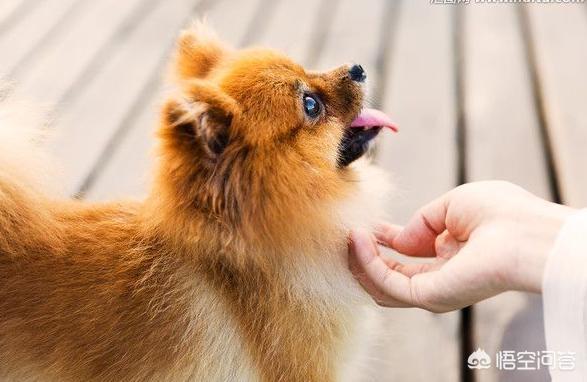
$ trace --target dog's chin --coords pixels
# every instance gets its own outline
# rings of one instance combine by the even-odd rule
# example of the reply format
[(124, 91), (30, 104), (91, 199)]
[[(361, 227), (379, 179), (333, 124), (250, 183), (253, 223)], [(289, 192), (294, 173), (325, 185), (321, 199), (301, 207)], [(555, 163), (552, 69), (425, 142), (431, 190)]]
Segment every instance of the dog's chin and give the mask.
[(346, 127), (341, 141), (339, 145), (338, 168), (345, 168), (353, 162), (363, 156), (368, 150), (373, 139), (378, 135), (382, 128), (381, 126), (365, 127), (351, 127)]

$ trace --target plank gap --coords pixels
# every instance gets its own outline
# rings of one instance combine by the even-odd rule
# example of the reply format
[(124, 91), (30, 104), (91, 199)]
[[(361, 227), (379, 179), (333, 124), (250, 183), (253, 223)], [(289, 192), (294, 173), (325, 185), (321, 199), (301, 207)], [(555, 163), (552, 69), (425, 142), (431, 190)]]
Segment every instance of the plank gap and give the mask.
[(120, 24), (109, 40), (105, 42), (102, 46), (94, 55), (89, 64), (72, 83), (70, 87), (65, 92), (62, 97), (58, 100), (57, 104), (63, 104), (68, 103), (77, 97), (82, 93), (84, 88), (91, 82), (95, 75), (108, 59), (111, 55), (111, 52), (117, 49), (125, 40), (128, 35), (140, 24), (141, 20), (148, 16), (156, 7), (161, 0), (152, 0), (148, 1), (143, 1), (131, 12), (129, 17)]
[(539, 134), (547, 168), (548, 182), (549, 190), (551, 199), (556, 203), (562, 203), (560, 183), (554, 156), (554, 150), (549, 131), (546, 115), (545, 101), (543, 92), (543, 88), (538, 71), (538, 65), (535, 45), (532, 38), (530, 20), (526, 6), (518, 5), (516, 9), (520, 27), (527, 67), (530, 75), (530, 84), (538, 120)]
[(239, 42), (238, 46), (245, 46), (250, 44), (258, 39), (260, 35), (264, 32), (268, 24), (268, 22), (276, 8), (276, 5), (280, 2), (273, 0), (264, 0), (259, 3), (247, 28), (243, 36)]
[[(456, 129), (457, 152), (456, 159), (457, 175), (456, 183), (459, 185), (467, 182), (467, 137), (465, 95), (465, 52), (464, 27), (465, 9), (461, 6), (456, 6), (453, 15), (453, 29), (452, 34), (455, 59), (454, 68), (456, 107), (457, 124)], [(473, 328), (474, 312), (474, 307), (470, 306), (461, 309), (459, 330), (460, 338), (460, 351), (461, 381), (466, 382), (474, 382), (476, 378), (474, 371), (468, 367), (467, 361), (468, 355), (474, 351), (474, 332)]]
[[(141, 91), (139, 96), (125, 114), (121, 122), (107, 142), (90, 170), (83, 180), (77, 191), (72, 197), (76, 199), (83, 199), (87, 193), (95, 183), (104, 169), (108, 164), (114, 153), (127, 134), (141, 114), (142, 107), (147, 107), (151, 104), (147, 101), (152, 98), (159, 84), (159, 76), (155, 75), (145, 85)], [(157, 72), (158, 74), (165, 66), (166, 60), (158, 65)]]
[(329, 30), (338, 8), (339, 2), (332, 0), (322, 0), (319, 6), (318, 13), (313, 30), (313, 38), (304, 61), (307, 66), (311, 68), (317, 65), (323, 49), (326, 44)]
[(57, 19), (55, 22), (43, 37), (29, 49), (27, 53), (22, 56), (12, 70), (8, 74), (8, 78), (16, 78), (27, 68), (27, 62), (33, 62), (36, 56), (42, 52), (59, 33), (60, 30), (67, 27), (69, 22), (80, 12), (87, 3), (83, 1), (77, 1), (70, 6), (60, 19)]
[(5, 33), (18, 23), (25, 15), (27, 15), (29, 10), (34, 3), (35, 0), (24, 0), (16, 6), (0, 23), (0, 35)]
[(401, 10), (402, 0), (396, 1), (386, 1), (384, 11), (381, 16), (383, 19), (379, 36), (379, 46), (377, 55), (375, 61), (375, 79), (371, 102), (375, 108), (381, 108), (385, 94), (385, 90), (391, 68), (392, 53), (395, 42), (395, 37)]

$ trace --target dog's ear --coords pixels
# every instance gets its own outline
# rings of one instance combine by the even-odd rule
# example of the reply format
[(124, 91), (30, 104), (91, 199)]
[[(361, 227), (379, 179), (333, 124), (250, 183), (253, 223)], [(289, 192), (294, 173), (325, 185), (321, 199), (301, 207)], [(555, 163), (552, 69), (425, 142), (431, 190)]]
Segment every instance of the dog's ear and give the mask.
[(166, 118), (174, 136), (184, 141), (191, 138), (198, 144), (209, 158), (214, 159), (221, 154), (229, 143), (229, 139), (233, 123), (240, 113), (240, 108), (235, 100), (215, 85), (199, 80), (193, 80), (184, 86), (184, 96), (169, 102), (166, 109)]
[(177, 42), (177, 48), (175, 60), (175, 71), (179, 80), (185, 80), (201, 78), (205, 77), (227, 54), (229, 50), (217, 37), (213, 30), (208, 27), (205, 22), (198, 21), (188, 28), (181, 32), (180, 36)]

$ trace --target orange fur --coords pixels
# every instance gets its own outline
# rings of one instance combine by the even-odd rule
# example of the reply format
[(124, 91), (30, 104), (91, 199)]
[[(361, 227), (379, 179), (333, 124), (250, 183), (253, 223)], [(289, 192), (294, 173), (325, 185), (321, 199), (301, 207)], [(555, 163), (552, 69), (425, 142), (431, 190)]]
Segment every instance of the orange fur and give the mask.
[[(151, 191), (146, 201), (99, 204), (62, 200), (39, 192), (27, 179), (20, 178), (13, 162), (0, 158), (0, 381), (140, 381), (195, 380), (331, 381), (345, 378), (343, 365), (352, 359), (353, 331), (362, 308), (372, 305), (346, 268), (346, 232), (351, 225), (369, 225), (380, 211), (381, 174), (363, 162), (341, 168), (335, 163), (343, 130), (358, 113), (363, 103), (363, 90), (348, 78), (346, 66), (324, 73), (310, 73), (277, 52), (260, 49), (235, 51), (225, 46), (199, 25), (181, 34), (174, 63), (177, 90), (163, 106), (159, 131), (159, 161)], [(299, 102), (304, 91), (319, 92), (325, 103), (325, 114), (317, 120), (307, 120)]]

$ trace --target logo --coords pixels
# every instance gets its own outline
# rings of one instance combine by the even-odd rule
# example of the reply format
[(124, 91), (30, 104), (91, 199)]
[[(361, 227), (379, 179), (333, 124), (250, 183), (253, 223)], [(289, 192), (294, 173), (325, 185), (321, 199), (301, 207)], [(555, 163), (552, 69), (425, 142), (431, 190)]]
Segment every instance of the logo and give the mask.
[(467, 359), (468, 367), (471, 369), (487, 369), (491, 367), (492, 363), (490, 356), (482, 349), (479, 348), (471, 354)]
[[(547, 368), (551, 370), (571, 371), (575, 370), (576, 357), (577, 353), (568, 351), (548, 351), (544, 350), (536, 351), (532, 351), (498, 350), (495, 355), (495, 367), (499, 370), (512, 370), (529, 371)], [(492, 359), (483, 349), (479, 348), (467, 357), (467, 364), (470, 369), (488, 369), (492, 367)]]

